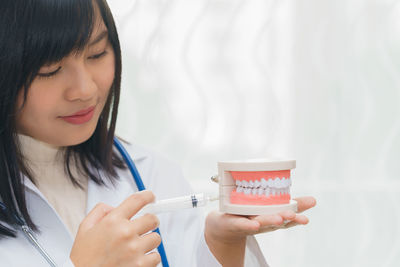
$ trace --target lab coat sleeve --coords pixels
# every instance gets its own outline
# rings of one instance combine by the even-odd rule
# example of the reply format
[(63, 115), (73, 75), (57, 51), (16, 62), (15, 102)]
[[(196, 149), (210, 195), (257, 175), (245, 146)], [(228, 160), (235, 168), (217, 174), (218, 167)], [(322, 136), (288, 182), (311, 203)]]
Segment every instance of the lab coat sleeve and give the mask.
[[(244, 266), (259, 267), (269, 267), (254, 236), (248, 236), (246, 241), (246, 245), (245, 258)], [(197, 260), (198, 266), (205, 266), (214, 267), (221, 266), (217, 260), (213, 256), (209, 256), (212, 254), (207, 245), (205, 239), (204, 235), (204, 231), (201, 231), (202, 235), (200, 237), (198, 251), (197, 256)]]
[(205, 239), (204, 235), (204, 231), (202, 231), (201, 233), (200, 239), (198, 243), (197, 259), (197, 263), (202, 263), (197, 265), (200, 266), (205, 266), (216, 267), (220, 267), (221, 265), (215, 258), (212, 254), (207, 245)]

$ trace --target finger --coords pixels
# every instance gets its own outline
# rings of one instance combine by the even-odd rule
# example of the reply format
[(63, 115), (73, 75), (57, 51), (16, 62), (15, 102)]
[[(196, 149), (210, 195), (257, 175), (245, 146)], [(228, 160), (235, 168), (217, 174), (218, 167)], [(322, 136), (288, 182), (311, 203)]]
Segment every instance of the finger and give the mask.
[(140, 235), (144, 234), (151, 231), (155, 229), (159, 226), (159, 220), (157, 216), (153, 214), (148, 213), (132, 221), (131, 226), (133, 228), (134, 232)]
[(276, 230), (281, 229), (284, 227), (282, 226), (276, 226), (272, 225), (268, 225), (266, 226), (260, 227), (260, 229), (258, 233), (262, 233), (271, 232)]
[(284, 228), (290, 228), (298, 225), (300, 224), (294, 221), (290, 221), (292, 222), (287, 222), (289, 223), (285, 224)]
[(309, 221), (309, 220), (306, 216), (297, 214), (294, 220), (293, 221), (299, 224), (303, 224), (304, 225), (308, 223)]
[(153, 193), (152, 192), (147, 190), (144, 190), (133, 194), (124, 200), (119, 206), (115, 208), (112, 212), (114, 215), (128, 219), (132, 217), (144, 206), (154, 201), (155, 197)]
[(260, 215), (253, 218), (253, 220), (255, 220), (259, 222), (261, 227), (271, 226), (277, 226), (282, 224), (283, 223), (283, 219), (281, 215), (279, 214), (273, 214), (269, 215)]
[(140, 239), (141, 245), (142, 243), (143, 252), (146, 253), (150, 251), (151, 251), (159, 246), (161, 242), (161, 238), (159, 234), (155, 232), (152, 232), (141, 236)]
[(313, 197), (310, 196), (306, 197), (302, 197), (293, 199), (297, 201), (298, 212), (300, 213), (315, 206), (316, 204), (316, 199)]
[(255, 220), (251, 220), (248, 218), (240, 216), (226, 214), (222, 217), (227, 221), (224, 224), (228, 227), (230, 226), (230, 231), (235, 232), (242, 232), (246, 233), (251, 232), (258, 231), (260, 224), (259, 222)]
[(259, 233), (264, 233), (274, 231), (280, 229), (285, 229), (293, 227), (299, 225), (303, 225), (307, 224), (309, 220), (308, 219), (306, 216), (302, 215), (296, 214), (294, 219), (292, 221), (290, 220), (284, 220), (282, 224), (280, 225), (268, 225), (260, 227)]
[(306, 216), (302, 215), (296, 214), (296, 216), (292, 221), (288, 221), (286, 222), (282, 225), (284, 228), (288, 228), (299, 225), (304, 225), (308, 224), (309, 220)]
[(284, 221), (289, 221), (294, 220), (296, 217), (296, 213), (290, 210), (288, 210), (286, 211), (280, 212), (279, 214), (283, 219), (284, 220), (283, 222), (284, 224)]
[(161, 261), (161, 257), (159, 253), (157, 252), (152, 252), (144, 256), (144, 265), (142, 266), (157, 266)]
[(79, 227), (79, 230), (81, 230), (85, 231), (89, 229), (95, 225), (112, 210), (114, 209), (113, 207), (103, 203), (98, 203), (88, 214), (81, 223)]

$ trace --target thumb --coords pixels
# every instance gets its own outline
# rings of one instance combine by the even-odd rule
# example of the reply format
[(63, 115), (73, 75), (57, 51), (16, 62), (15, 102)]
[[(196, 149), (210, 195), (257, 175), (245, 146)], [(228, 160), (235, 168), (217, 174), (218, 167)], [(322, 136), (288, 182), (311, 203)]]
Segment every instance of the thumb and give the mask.
[(110, 211), (115, 208), (104, 203), (98, 203), (88, 214), (81, 223), (79, 227), (79, 231), (86, 231), (93, 227), (96, 224), (110, 212)]
[(310, 196), (305, 196), (307, 197), (301, 197), (295, 198), (293, 199), (297, 201), (298, 209), (298, 213), (300, 213), (313, 207), (317, 204), (317, 203), (315, 198)]

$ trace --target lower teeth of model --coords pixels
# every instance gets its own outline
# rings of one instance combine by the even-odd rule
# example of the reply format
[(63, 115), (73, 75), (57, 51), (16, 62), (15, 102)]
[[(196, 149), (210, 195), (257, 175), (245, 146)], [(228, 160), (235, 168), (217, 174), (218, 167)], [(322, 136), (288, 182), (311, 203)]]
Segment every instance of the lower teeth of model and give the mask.
[(237, 187), (236, 191), (239, 193), (243, 193), (246, 195), (251, 195), (249, 194), (256, 195), (263, 195), (268, 196), (272, 195), (273, 196), (277, 196), (290, 193), (290, 191), (289, 187), (285, 188), (275, 189), (277, 188), (266, 188), (266, 189), (259, 187), (261, 188), (255, 188), (241, 187)]

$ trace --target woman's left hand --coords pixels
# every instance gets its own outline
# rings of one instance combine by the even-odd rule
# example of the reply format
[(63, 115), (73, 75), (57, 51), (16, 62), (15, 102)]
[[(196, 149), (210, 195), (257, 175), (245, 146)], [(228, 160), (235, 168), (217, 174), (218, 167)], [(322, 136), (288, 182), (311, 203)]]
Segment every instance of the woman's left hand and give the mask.
[[(246, 236), (273, 231), (279, 229), (292, 227), (298, 225), (306, 225), (309, 221), (305, 215), (297, 214), (292, 211), (287, 211), (271, 215), (245, 216), (226, 214), (215, 211), (208, 214), (205, 227), (205, 239), (210, 249), (219, 262), (224, 266), (243, 266), (246, 241)], [(298, 203), (298, 212), (300, 213), (313, 207), (317, 204), (314, 197), (301, 197), (295, 199)]]

